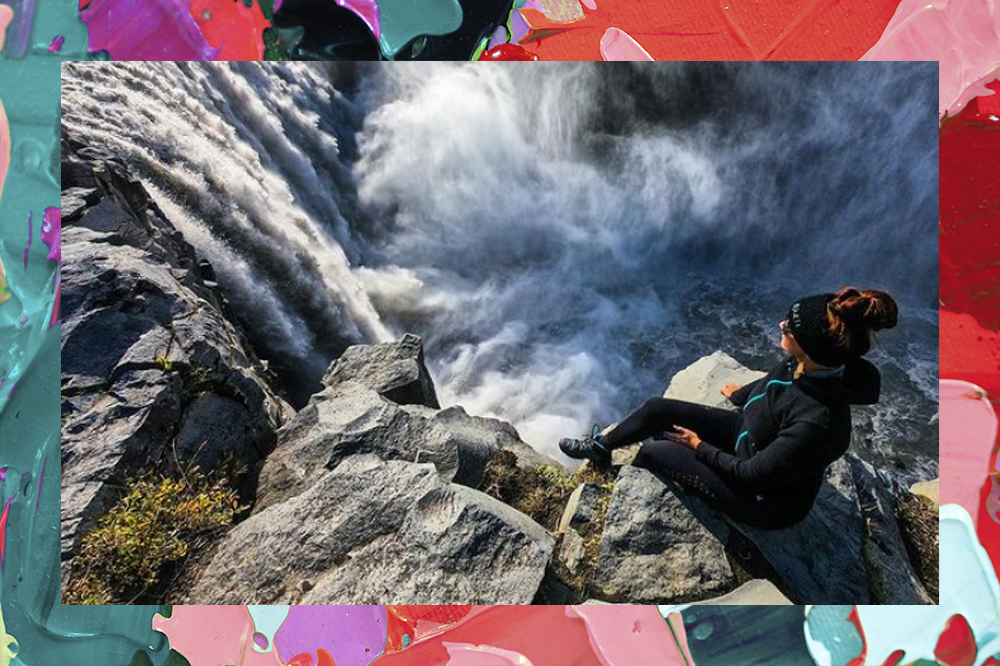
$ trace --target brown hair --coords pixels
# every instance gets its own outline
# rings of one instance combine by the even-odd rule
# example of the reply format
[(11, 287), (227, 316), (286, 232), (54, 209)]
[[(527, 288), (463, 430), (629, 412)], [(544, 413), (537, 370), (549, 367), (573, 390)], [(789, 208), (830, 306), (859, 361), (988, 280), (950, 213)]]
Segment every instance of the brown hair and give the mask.
[(872, 344), (873, 332), (895, 327), (898, 319), (898, 308), (894, 299), (886, 292), (874, 290), (859, 290), (853, 287), (844, 287), (834, 295), (827, 304), (828, 316), (832, 332), (839, 337), (844, 347), (860, 355), (866, 353)]

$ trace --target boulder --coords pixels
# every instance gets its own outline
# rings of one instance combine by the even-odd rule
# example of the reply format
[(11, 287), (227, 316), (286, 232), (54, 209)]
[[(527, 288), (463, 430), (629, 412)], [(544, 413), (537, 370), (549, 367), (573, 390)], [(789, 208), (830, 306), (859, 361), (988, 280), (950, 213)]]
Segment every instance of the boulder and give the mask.
[[(728, 591), (735, 585), (735, 575), (728, 562), (723, 544), (728, 538), (728, 528), (723, 520), (710, 517), (708, 507), (703, 505), (701, 521), (685, 508), (675, 492), (647, 470), (629, 466), (622, 469), (612, 494), (599, 547), (597, 567), (590, 587), (604, 600), (628, 603), (659, 603), (688, 601)], [(701, 504), (701, 500), (691, 497), (690, 502)]]
[[(351, 362), (334, 361), (324, 380), (330, 384), (311, 398), (308, 404), (278, 432), (276, 448), (263, 466), (258, 487), (256, 511), (299, 494), (316, 482), (326, 470), (333, 469), (348, 456), (371, 452), (384, 460), (432, 463), (445, 480), (472, 487), (480, 486), (486, 466), (501, 450), (513, 451), (521, 468), (554, 463), (521, 441), (515, 429), (508, 424), (492, 419), (469, 416), (460, 406), (438, 411), (433, 392), (421, 394), (428, 405), (396, 402), (387, 396), (399, 394), (385, 390), (386, 382), (377, 378), (389, 359), (398, 366), (405, 366), (415, 375), (429, 378), (423, 365), (422, 355), (414, 351), (419, 345), (419, 337), (407, 335), (398, 343), (351, 347)], [(369, 374), (357, 359), (368, 359), (376, 368)], [(382, 372), (383, 379), (391, 373)]]
[(63, 154), (64, 164), (74, 164), (63, 190), (73, 214), (63, 220), (62, 330), (62, 553), (64, 561), (75, 555), (81, 537), (120, 495), (125, 480), (156, 470), (168, 471), (193, 465), (210, 472), (224, 459), (245, 472), (235, 481), (245, 493), (252, 493), (252, 479), (275, 442), (275, 431), (293, 412), (258, 373), (260, 367), (243, 333), (225, 317), (219, 296), (197, 276), (195, 253), (155, 205), (139, 182), (130, 179), (123, 166), (108, 154)]
[(689, 401), (714, 407), (734, 409), (733, 405), (719, 391), (726, 383), (734, 383), (742, 386), (763, 377), (766, 373), (749, 369), (722, 351), (715, 352), (698, 360), (686, 368), (678, 372), (671, 380), (663, 397)]
[(293, 603), (314, 604), (437, 603), (512, 604), (530, 603), (536, 594), (553, 550), (554, 540), (546, 530), (522, 514), (480, 492), (445, 481), (432, 464), (382, 460), (373, 454), (350, 456), (302, 494), (261, 511), (233, 529), (220, 544), (213, 559), (197, 574), (185, 603)]
[(863, 554), (863, 525), (850, 465), (846, 458), (841, 458), (830, 466), (813, 509), (804, 520), (789, 528), (777, 530), (766, 530), (731, 521), (731, 525), (751, 540), (780, 579), (778, 584), (783, 593), (797, 603), (846, 604), (868, 604), (870, 599)]
[[(662, 397), (689, 401), (714, 407), (735, 410), (734, 406), (719, 391), (726, 383), (735, 383), (742, 386), (763, 377), (766, 373), (748, 369), (722, 351), (716, 351), (711, 354), (698, 360), (674, 375)], [(631, 464), (641, 446), (637, 443), (613, 450), (613, 465), (620, 466)], [(604, 431), (611, 430), (612, 426)]]
[(864, 522), (863, 539), (863, 552), (873, 604), (884, 605), (935, 604), (922, 583), (910, 561), (897, 518), (897, 503), (887, 484), (881, 481), (876, 470), (869, 464), (852, 455), (848, 459), (859, 496), (859, 502)]
[(359, 383), (373, 390), (387, 399), (399, 405), (414, 404), (435, 408), (439, 406), (433, 383), (424, 363), (422, 340), (418, 336), (408, 333), (398, 342), (373, 345), (358, 345), (350, 347), (332, 364), (323, 379), (324, 385), (331, 386), (345, 382)]
[[(831, 465), (812, 512), (800, 523), (784, 530), (765, 530), (738, 523), (718, 513), (682, 487), (662, 482), (646, 471), (623, 467), (609, 507), (601, 541), (598, 571), (589, 591), (606, 600), (634, 603), (660, 603), (697, 598), (732, 587), (736, 580), (726, 561), (725, 550), (731, 537), (748, 545), (750, 558), (787, 598), (797, 603), (852, 604), (874, 601), (878, 603), (931, 603), (911, 565), (896, 522), (893, 495), (885, 481), (852, 453)], [(748, 370), (718, 351), (675, 375), (665, 396), (720, 406), (730, 406), (718, 390), (726, 383), (744, 384), (763, 375)], [(565, 561), (578, 556), (579, 544), (570, 536), (561, 547), (560, 558)]]

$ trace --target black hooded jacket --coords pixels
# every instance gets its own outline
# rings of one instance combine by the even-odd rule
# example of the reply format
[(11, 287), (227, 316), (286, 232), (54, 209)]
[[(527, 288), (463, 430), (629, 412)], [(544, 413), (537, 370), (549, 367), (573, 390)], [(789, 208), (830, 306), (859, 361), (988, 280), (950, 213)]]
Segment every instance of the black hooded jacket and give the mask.
[(789, 358), (774, 368), (764, 377), (743, 387), (730, 398), (742, 410), (743, 424), (734, 455), (703, 441), (697, 450), (697, 458), (727, 480), (762, 497), (789, 499), (808, 512), (814, 502), (828, 466), (847, 451), (851, 438), (850, 404), (866, 405), (878, 402), (880, 390), (880, 374), (872, 364), (863, 359), (851, 362), (836, 371), (805, 374), (794, 380), (795, 358)]

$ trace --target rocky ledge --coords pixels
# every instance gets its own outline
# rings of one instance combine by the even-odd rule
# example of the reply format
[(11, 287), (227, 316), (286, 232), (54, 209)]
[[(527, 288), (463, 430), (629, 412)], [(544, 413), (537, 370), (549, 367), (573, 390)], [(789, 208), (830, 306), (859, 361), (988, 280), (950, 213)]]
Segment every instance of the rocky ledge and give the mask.
[[(497, 459), (510, 455), (521, 471), (555, 466), (526, 446), (507, 423), (468, 416), (461, 408), (438, 409), (432, 383), (424, 367), (419, 339), (409, 334), (397, 343), (353, 348), (327, 372), (324, 390), (278, 432), (278, 445), (263, 467), (254, 514), (224, 537), (212, 559), (198, 572), (183, 599), (189, 603), (418, 603), (534, 603), (594, 600), (616, 603), (686, 603), (726, 597), (715, 603), (935, 603), (911, 558), (906, 526), (897, 521), (899, 501), (917, 502), (932, 517), (933, 507), (896, 488), (868, 464), (850, 454), (831, 467), (815, 509), (805, 521), (788, 530), (764, 531), (730, 521), (682, 489), (626, 463), (610, 476), (579, 484), (569, 495), (557, 524), (548, 528), (480, 489)], [(691, 399), (712, 395), (723, 383), (755, 376), (719, 352), (698, 362), (675, 378), (667, 395)], [(913, 557), (936, 559), (936, 552), (914, 553)], [(406, 395), (405, 404), (390, 398)]]
[[(936, 602), (937, 518), (933, 502), (911, 494), (850, 453), (831, 467), (815, 508), (805, 521), (791, 529), (767, 532), (732, 522), (678, 487), (628, 463), (635, 450), (616, 452), (616, 466), (608, 474), (585, 468), (571, 472), (527, 446), (509, 423), (469, 415), (460, 407), (440, 408), (418, 336), (407, 335), (395, 343), (351, 347), (329, 367), (320, 390), (296, 413), (284, 400), (218, 291), (211, 271), (115, 156), (79, 144), (63, 134), (64, 316), (62, 331), (62, 524), (64, 581), (83, 535), (121, 494), (123, 484), (152, 470), (172, 475), (193, 467), (230, 474), (252, 508), (176, 585), (170, 600), (188, 603), (579, 603), (732, 603), (915, 604)], [(718, 387), (727, 382), (745, 383), (757, 375), (718, 352), (675, 376), (666, 395), (719, 405)]]

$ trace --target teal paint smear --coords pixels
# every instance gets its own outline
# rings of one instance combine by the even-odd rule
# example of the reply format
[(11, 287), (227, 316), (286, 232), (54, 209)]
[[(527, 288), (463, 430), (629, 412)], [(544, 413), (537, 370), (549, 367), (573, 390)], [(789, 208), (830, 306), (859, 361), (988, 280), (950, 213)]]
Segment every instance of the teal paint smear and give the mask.
[(413, 0), (378, 0), (382, 32), (378, 42), (380, 49), (385, 56), (391, 59), (412, 40), (422, 35), (441, 35), (456, 31), (462, 24), (462, 10), (457, 0), (426, 0), (418, 3)]
[[(169, 654), (166, 636), (151, 629), (157, 606), (60, 607), (60, 554), (59, 531), (60, 489), (60, 326), (46, 327), (54, 299), (52, 286), (59, 264), (47, 258), (49, 247), (39, 241), (44, 209), (59, 206), (60, 61), (102, 57), (87, 53), (87, 31), (78, 18), (75, 0), (38, 0), (30, 22), (30, 35), (24, 57), (12, 58), (9, 52), (0, 53), (0, 96), (7, 114), (11, 141), (11, 161), (0, 197), (0, 251), (12, 297), (0, 306), (0, 368), (6, 389), (0, 392), (0, 468), (6, 468), (0, 480), (0, 503), (10, 502), (5, 539), (4, 567), (0, 577), (0, 607), (7, 632), (18, 640), (17, 666), (77, 665), (82, 666), (126, 666), (134, 661), (163, 666)], [(57, 34), (66, 39), (60, 52), (47, 51)], [(28, 245), (30, 213), (34, 242)]]
[(290, 605), (248, 605), (248, 610), (253, 620), (256, 631), (266, 637), (268, 642), (266, 648), (262, 648), (252, 641), (254, 651), (262, 653), (272, 652), (274, 641), (274, 635), (288, 616)]

